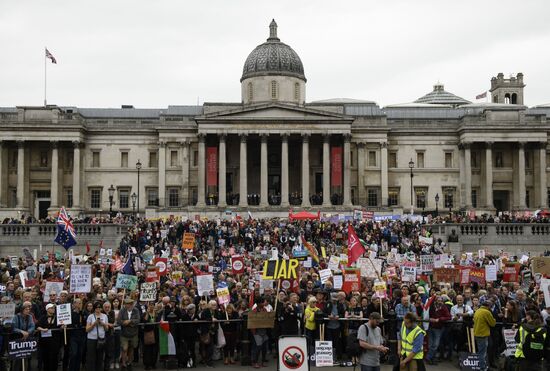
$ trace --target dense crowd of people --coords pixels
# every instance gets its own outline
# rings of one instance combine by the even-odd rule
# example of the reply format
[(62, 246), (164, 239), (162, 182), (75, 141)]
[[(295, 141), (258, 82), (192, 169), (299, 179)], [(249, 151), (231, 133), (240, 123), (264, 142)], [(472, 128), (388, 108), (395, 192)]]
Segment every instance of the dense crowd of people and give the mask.
[[(133, 363), (140, 360), (147, 371), (161, 364), (177, 367), (212, 366), (217, 359), (226, 364), (250, 362), (256, 368), (264, 367), (277, 352), (277, 338), (282, 335), (306, 335), (310, 355), (315, 353), (315, 341), (321, 337), (333, 343), (335, 364), (347, 366), (359, 361), (364, 371), (379, 370), (381, 360), (404, 366), (414, 363), (418, 370), (443, 360), (457, 360), (461, 352), (472, 352), (470, 328), (483, 369), (498, 366), (506, 346), (502, 329), (517, 329), (517, 351), (505, 363), (542, 367), (542, 358), (548, 359), (548, 339), (546, 331), (550, 325), (550, 303), (546, 303), (539, 276), (530, 274), (530, 260), (512, 256), (451, 255), (444, 241), (425, 242), (431, 237), (430, 225), (411, 220), (351, 221), (261, 219), (204, 220), (198, 221), (172, 219), (144, 220), (119, 215), (115, 218), (78, 220), (74, 222), (116, 222), (128, 225), (128, 231), (119, 246), (93, 247), (88, 253), (57, 256), (51, 252), (35, 259), (27, 253), (16, 259), (6, 257), (0, 262), (1, 304), (16, 304), (15, 317), (3, 318), (2, 349), (5, 355), (8, 342), (14, 339), (36, 337), (39, 342), (36, 367), (45, 371), (65, 371), (122, 369), (131, 371)], [(431, 282), (431, 274), (418, 274), (413, 282), (402, 280), (396, 255), (408, 261), (419, 261), (422, 255), (446, 255), (445, 266), (465, 265), (479, 267), (505, 260), (518, 263), (518, 275), (516, 281), (504, 282), (501, 269), (493, 282)], [(365, 256), (384, 262), (376, 277), (362, 276), (359, 287), (350, 291), (339, 287), (334, 277), (322, 281), (320, 273), (328, 268), (331, 256), (347, 255), (348, 229), (351, 224), (366, 249)], [(286, 259), (300, 256), (299, 278), (286, 285), (261, 279), (263, 264), (268, 259)], [(92, 265), (93, 284), (89, 294), (69, 294), (70, 266), (76, 262)], [(155, 258), (168, 258), (167, 275), (158, 275), (158, 293), (154, 301), (140, 301), (140, 286), (149, 280), (148, 272)], [(274, 312), (273, 328), (247, 329), (247, 317), (253, 312)], [(543, 349), (535, 356), (522, 350), (525, 342), (536, 343), (530, 336), (540, 330), (544, 333)], [(138, 287), (134, 290), (116, 288), (117, 276), (123, 272), (137, 276)], [(65, 326), (57, 322), (56, 312), (58, 304), (71, 303), (71, 325)], [(199, 294), (197, 276), (212, 273), (215, 288), (204, 295)], [(478, 218), (478, 222), (537, 222), (531, 217), (486, 217)], [(162, 328), (167, 322), (175, 350), (168, 352)], [(230, 302), (221, 304), (216, 292), (217, 287), (228, 287)], [(231, 261), (234, 256), (243, 257), (243, 273), (234, 273)], [(46, 283), (53, 280), (64, 282), (63, 290), (46, 292)], [(433, 218), (430, 223), (464, 221), (460, 215)], [(182, 243), (185, 233), (194, 236), (193, 249), (183, 249)], [(379, 281), (386, 282), (384, 296), (377, 293), (374, 286)], [(341, 263), (332, 274), (346, 273), (346, 265)], [(22, 283), (21, 272), (28, 272), (31, 284)], [(12, 367), (18, 371), (22, 363), (14, 360)], [(112, 255), (106, 258), (104, 249), (112, 249)], [(315, 251), (307, 251), (305, 240)], [(0, 367), (6, 368), (5, 358)]]

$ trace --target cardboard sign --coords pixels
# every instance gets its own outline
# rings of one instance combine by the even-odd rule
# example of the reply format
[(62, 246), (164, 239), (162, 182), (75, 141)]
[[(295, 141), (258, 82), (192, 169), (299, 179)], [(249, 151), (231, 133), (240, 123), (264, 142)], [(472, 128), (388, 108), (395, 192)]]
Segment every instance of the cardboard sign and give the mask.
[(59, 304), (56, 309), (57, 321), (59, 325), (68, 325), (72, 324), (71, 309), (71, 304), (67, 303), (68, 304)]
[(70, 293), (76, 293), (74, 294), (83, 293), (90, 293), (92, 288), (92, 265), (72, 265), (70, 271)]
[(138, 284), (137, 276), (123, 274), (119, 273), (117, 277), (116, 283), (115, 286), (117, 288), (124, 289), (132, 291), (136, 289)]
[(320, 278), (322, 284), (324, 284), (328, 281), (331, 276), (332, 278), (332, 273), (331, 269), (322, 269), (324, 270), (319, 270), (319, 274)]
[(223, 287), (221, 288), (217, 288), (216, 290), (216, 294), (218, 298), (218, 303), (222, 305), (225, 305), (229, 303), (230, 301), (230, 295), (229, 291), (227, 287)]
[(185, 250), (193, 250), (195, 246), (195, 235), (191, 233), (187, 232), (185, 232), (182, 241), (182, 248)]
[(460, 270), (456, 268), (434, 268), (433, 273), (434, 281), (437, 282), (455, 283), (460, 281)]
[(315, 341), (315, 357), (316, 367), (333, 367), (333, 352), (332, 341)]
[(251, 311), (248, 313), (247, 328), (249, 329), (270, 328), (274, 328), (275, 318), (275, 311), (269, 312), (261, 312)]
[(485, 268), (485, 280), (489, 282), (492, 282), (497, 280), (497, 266), (495, 265), (486, 265)]
[(8, 318), (10, 319), (14, 317), (15, 315), (15, 309), (16, 305), (14, 303), (11, 303), (7, 304), (0, 304), (0, 318)]
[(245, 257), (236, 255), (231, 257), (231, 263), (232, 273), (235, 274), (244, 274), (244, 258)]
[(536, 257), (531, 259), (531, 265), (533, 273), (539, 273), (544, 276), (550, 276), (550, 257)]
[(271, 279), (275, 280), (280, 279), (298, 279), (297, 270), (298, 265), (299, 267), (299, 261), (296, 259), (283, 260), (273, 260), (265, 261), (262, 274), (262, 279)]
[(516, 329), (504, 329), (502, 330), (503, 334), (503, 336), (506, 346), (506, 350), (502, 353), (506, 356), (514, 356), (518, 344), (515, 340), (515, 337), (518, 330)]
[(56, 281), (46, 281), (45, 291), (44, 296), (44, 302), (48, 302), (49, 300), (49, 295), (52, 291), (56, 293), (56, 298), (59, 298), (59, 293), (63, 290), (64, 282)]
[(358, 269), (346, 269), (344, 272), (343, 277), (343, 281), (342, 290), (346, 292), (348, 294), (352, 292), (353, 291), (360, 291), (360, 270)]
[(37, 339), (33, 338), (28, 338), (24, 340), (22, 339), (8, 342), (8, 355), (10, 359), (20, 359), (29, 357), (36, 351), (38, 347), (38, 343)]
[(140, 293), (140, 301), (146, 302), (149, 301), (155, 301), (157, 296), (157, 283), (155, 282), (145, 282), (141, 284)]
[(197, 289), (199, 296), (202, 296), (209, 295), (214, 292), (213, 275), (209, 274), (208, 275), (204, 275), (196, 276), (197, 288)]

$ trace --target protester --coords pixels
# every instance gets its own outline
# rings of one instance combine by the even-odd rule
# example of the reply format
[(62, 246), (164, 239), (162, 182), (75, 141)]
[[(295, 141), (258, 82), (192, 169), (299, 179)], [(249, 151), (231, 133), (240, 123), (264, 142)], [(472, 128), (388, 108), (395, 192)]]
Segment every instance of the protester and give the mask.
[(106, 315), (101, 312), (102, 306), (100, 302), (95, 302), (93, 305), (94, 312), (88, 316), (86, 329), (87, 335), (87, 370), (92, 370), (103, 371), (104, 367), (103, 358), (105, 350), (105, 344), (106, 330), (108, 327), (108, 319)]
[(383, 345), (383, 338), (379, 325), (382, 318), (380, 314), (376, 312), (370, 314), (368, 322), (366, 324), (359, 326), (357, 336), (359, 340), (360, 347), (364, 349), (359, 358), (359, 362), (361, 366), (361, 371), (380, 371), (380, 355), (386, 353), (390, 350)]
[(488, 299), (483, 302), (481, 307), (475, 311), (473, 319), (474, 324), (473, 328), (477, 353), (480, 359), (480, 367), (483, 371), (487, 369), (487, 351), (489, 343), (490, 330), (496, 325), (496, 321), (490, 310), (493, 304), (492, 299)]
[(134, 301), (131, 297), (124, 299), (124, 306), (120, 311), (117, 320), (117, 324), (121, 326), (121, 368), (130, 371), (132, 370), (132, 362), (134, 355), (134, 348), (137, 348), (138, 344), (138, 325), (140, 322), (140, 314), (138, 308), (134, 305)]

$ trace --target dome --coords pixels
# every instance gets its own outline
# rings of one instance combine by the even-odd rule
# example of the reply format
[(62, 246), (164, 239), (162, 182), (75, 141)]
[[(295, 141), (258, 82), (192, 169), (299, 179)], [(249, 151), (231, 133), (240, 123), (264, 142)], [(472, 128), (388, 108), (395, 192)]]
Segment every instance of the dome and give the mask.
[(270, 36), (265, 43), (258, 46), (251, 52), (247, 58), (243, 68), (243, 74), (240, 81), (251, 77), (271, 75), (289, 76), (298, 78), (306, 82), (303, 65), (299, 56), (291, 47), (281, 42), (277, 35), (277, 24), (273, 19), (270, 25)]
[(457, 106), (472, 103), (468, 101), (451, 93), (444, 90), (444, 85), (440, 83), (436, 83), (434, 87), (433, 91), (416, 100), (414, 103), (442, 104)]

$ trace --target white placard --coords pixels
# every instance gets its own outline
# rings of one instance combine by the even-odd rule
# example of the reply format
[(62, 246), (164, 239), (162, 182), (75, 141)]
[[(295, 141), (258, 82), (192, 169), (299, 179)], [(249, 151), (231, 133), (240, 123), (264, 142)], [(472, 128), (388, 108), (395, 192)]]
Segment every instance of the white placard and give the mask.
[(7, 304), (0, 304), (0, 318), (7, 318), (12, 319), (15, 315), (15, 307), (16, 307), (15, 303), (9, 303)]
[(71, 309), (71, 304), (67, 303), (68, 304), (61, 304), (57, 305), (56, 313), (57, 317), (57, 321), (59, 325), (68, 325), (72, 324)]
[(329, 269), (322, 269), (324, 270), (319, 270), (320, 279), (322, 284), (325, 284), (332, 275), (332, 271)]
[(334, 276), (333, 277), (333, 288), (337, 290), (339, 290), (342, 288), (343, 282), (343, 276), (341, 275), (336, 275)]
[(517, 331), (517, 329), (503, 329), (503, 335), (506, 347), (505, 351), (502, 353), (506, 356), (512, 356), (514, 355), (517, 348), (517, 341), (516, 343), (515, 338)]
[(56, 298), (59, 298), (59, 294), (63, 289), (64, 284), (63, 282), (53, 281), (46, 281), (45, 290), (43, 297), (44, 297), (44, 302), (48, 302), (50, 300), (49, 296), (52, 291), (56, 293)]
[(331, 256), (328, 264), (328, 268), (333, 271), (335, 271), (339, 269), (340, 259), (338, 256)]
[(156, 300), (157, 292), (157, 282), (144, 282), (141, 284), (140, 293), (140, 301), (154, 301)]
[(478, 256), (480, 259), (484, 259), (485, 257), (485, 251), (484, 249), (480, 249), (479, 251), (478, 249)]
[(312, 259), (311, 257), (307, 257), (307, 259), (303, 261), (303, 267), (306, 268), (311, 268), (312, 266)]
[(39, 264), (39, 272), (40, 274), (44, 274), (46, 269), (46, 264)]
[(72, 265), (70, 271), (70, 293), (87, 293), (91, 292), (92, 284), (92, 265)]
[(495, 265), (486, 265), (485, 268), (485, 280), (489, 282), (496, 281), (497, 279), (497, 266)]
[(197, 288), (199, 296), (209, 295), (214, 292), (213, 275), (209, 274), (210, 275), (202, 275), (196, 276), (197, 286)]
[(542, 278), (540, 282), (540, 289), (543, 291), (544, 295), (545, 303), (545, 307), (549, 307), (550, 305), (550, 279), (544, 278)]
[(434, 259), (434, 255), (420, 255), (421, 269), (422, 273), (431, 273), (433, 270), (435, 262)]
[(316, 367), (333, 367), (333, 352), (332, 341), (315, 341), (315, 357)]
[(308, 363), (309, 359), (309, 355), (307, 349), (307, 341), (305, 337), (295, 337), (291, 336), (287, 337), (285, 336), (278, 339), (278, 359), (279, 371), (309, 371), (309, 367)]
[(416, 267), (411, 267), (403, 266), (402, 269), (402, 277), (401, 277), (403, 282), (415, 282), (416, 280)]
[(446, 265), (448, 261), (448, 255), (444, 254), (438, 254), (434, 255), (434, 268), (440, 268), (444, 267), (445, 263)]

